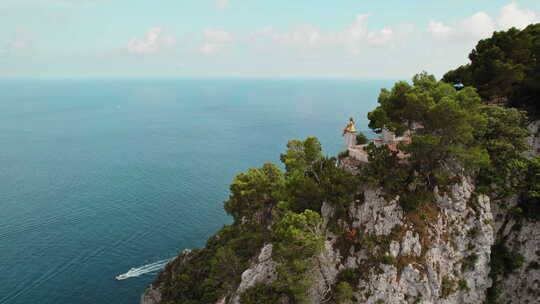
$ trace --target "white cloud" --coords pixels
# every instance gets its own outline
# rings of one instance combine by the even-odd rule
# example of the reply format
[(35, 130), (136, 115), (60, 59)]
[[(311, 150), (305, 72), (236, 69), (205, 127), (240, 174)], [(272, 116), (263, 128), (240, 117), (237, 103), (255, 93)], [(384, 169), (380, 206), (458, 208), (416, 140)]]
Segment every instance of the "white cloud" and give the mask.
[(334, 34), (337, 43), (345, 46), (351, 53), (355, 54), (360, 53), (362, 49), (369, 47), (392, 47), (402, 36), (406, 36), (415, 31), (414, 26), (408, 24), (404, 24), (393, 26), (386, 26), (378, 30), (370, 30), (368, 20), (371, 14), (358, 14), (354, 21), (349, 27), (342, 31)]
[(357, 41), (362, 39), (366, 37), (368, 31), (367, 29), (368, 19), (370, 15), (368, 14), (360, 14), (358, 15), (357, 15), (355, 20), (351, 26), (344, 31), (344, 33), (349, 41)]
[(217, 29), (209, 28), (210, 29), (205, 29), (203, 32), (204, 37), (207, 42), (218, 43), (226, 43), (231, 41), (232, 39), (232, 35), (228, 32), (221, 29)]
[(220, 9), (224, 9), (228, 8), (229, 4), (229, 0), (216, 0), (215, 3), (216, 7)]
[(441, 22), (433, 20), (429, 22), (427, 30), (430, 33), (436, 38), (440, 38), (445, 39), (450, 37), (454, 34), (455, 30), (455, 29), (449, 26), (448, 26)]
[(458, 38), (476, 40), (485, 38), (491, 35), (496, 29), (496, 23), (489, 15), (484, 12), (479, 12), (459, 22), (457, 26), (457, 35), (462, 36)]
[(514, 27), (521, 29), (532, 23), (538, 22), (540, 18), (540, 14), (536, 13), (531, 10), (518, 8), (517, 2), (513, 2), (501, 8), (499, 17), (497, 21), (500, 28), (505, 30)]
[(300, 50), (304, 56), (308, 50), (321, 51), (331, 49), (335, 49), (347, 52), (353, 54), (359, 54), (364, 49), (374, 47), (391, 47), (400, 40), (399, 38), (409, 35), (415, 30), (413, 26), (408, 24), (398, 25), (392, 27), (388, 26), (377, 30), (369, 30), (368, 23), (369, 14), (358, 14), (350, 25), (344, 29), (331, 32), (325, 32), (318, 29), (311, 24), (307, 24), (296, 26), (286, 31), (278, 32), (272, 27), (266, 27), (255, 31), (250, 34), (251, 40), (257, 44), (261, 48), (273, 50), (281, 48), (284, 52), (290, 51), (292, 47)]
[(127, 48), (128, 52), (135, 54), (154, 54), (169, 50), (173, 48), (176, 44), (176, 38), (170, 33), (166, 31), (161, 27), (157, 26), (152, 28), (147, 31), (142, 38), (132, 38), (128, 43)]
[(206, 55), (214, 54), (221, 50), (224, 46), (232, 41), (232, 35), (228, 32), (221, 29), (208, 28), (203, 31), (204, 42), (200, 49), (200, 52)]
[(440, 39), (446, 39), (467, 41), (478, 40), (489, 36), (497, 29), (495, 21), (490, 16), (484, 12), (478, 12), (471, 16), (457, 22), (456, 25), (452, 26), (447, 25), (439, 21), (430, 21), (426, 30), (435, 38)]
[(528, 9), (520, 9), (515, 1), (501, 8), (498, 18), (494, 18), (483, 12), (478, 12), (473, 15), (462, 20), (457, 21), (454, 25), (447, 25), (440, 21), (433, 20), (429, 22), (427, 30), (434, 38), (451, 40), (474, 41), (489, 37), (494, 31), (501, 30), (506, 30), (512, 27), (523, 28), (532, 23), (540, 21), (540, 14)]
[(369, 32), (367, 38), (369, 43), (376, 46), (384, 46), (391, 42), (393, 40), (394, 34), (393, 30), (389, 28), (384, 28), (382, 29), (377, 31)]
[(275, 31), (271, 27), (256, 31), (255, 33), (262, 34), (262, 36), (270, 37), (270, 38), (287, 44), (300, 46), (305, 47), (314, 46), (322, 40), (322, 35), (315, 27), (309, 24), (305, 24), (294, 27), (290, 30), (285, 32), (279, 33)]
[(17, 28), (14, 34), (12, 39), (8, 40), (0, 50), (0, 55), (6, 56), (13, 55), (20, 55), (28, 52), (33, 49), (34, 41), (32, 34), (28, 31), (22, 28)]
[(208, 43), (204, 43), (200, 49), (200, 52), (206, 55), (210, 55), (215, 53), (219, 50), (220, 46), (216, 44)]

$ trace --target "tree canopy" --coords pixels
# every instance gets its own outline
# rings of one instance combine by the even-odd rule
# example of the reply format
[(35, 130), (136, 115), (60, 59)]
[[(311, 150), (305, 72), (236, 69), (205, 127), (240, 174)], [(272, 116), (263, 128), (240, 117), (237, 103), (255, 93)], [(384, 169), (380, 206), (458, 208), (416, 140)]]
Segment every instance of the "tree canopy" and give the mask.
[(540, 111), (540, 60), (540, 24), (532, 24), (522, 30), (514, 28), (507, 31), (495, 32), (491, 38), (480, 40), (469, 56), (471, 62), (447, 73), (443, 76), (443, 81), (455, 84), (461, 83), (466, 86), (472, 86), (478, 89), (479, 94), (486, 100), (491, 100), (497, 98), (507, 98), (512, 106), (527, 107), (537, 112)]
[(271, 163), (265, 163), (262, 168), (252, 168), (247, 171), (237, 175), (230, 186), (230, 190), (231, 194), (228, 200), (224, 204), (224, 209), (237, 220), (243, 217), (250, 219), (256, 213), (266, 216), (270, 213), (271, 209), (278, 201), (276, 195), (284, 185), (284, 175), (280, 169), (275, 165)]
[[(416, 127), (411, 136), (412, 140), (410, 144), (400, 144), (400, 149), (409, 155), (407, 160), (413, 170), (427, 178), (428, 183), (432, 183), (441, 172), (451, 168), (459, 168), (472, 169), (476, 172), (480, 172), (489, 183), (496, 182), (503, 184), (510, 173), (523, 160), (522, 153), (527, 147), (525, 139), (528, 134), (526, 127), (526, 114), (516, 109), (483, 104), (474, 87), (466, 87), (458, 91), (451, 85), (443, 81), (437, 81), (434, 76), (424, 72), (414, 76), (411, 84), (403, 81), (396, 83), (391, 90), (382, 89), (378, 100), (379, 106), (367, 115), (370, 120), (369, 126), (376, 132), (381, 132), (385, 128), (400, 135)], [(384, 167), (388, 161), (379, 162), (376, 156), (392, 160), (392, 153), (371, 147), (372, 154), (368, 171), (375, 165)], [(393, 163), (398, 162), (393, 155)]]
[(434, 76), (424, 72), (413, 77), (412, 85), (402, 81), (395, 84), (391, 90), (382, 89), (378, 100), (380, 105), (367, 115), (370, 120), (369, 126), (377, 132), (385, 128), (400, 135), (416, 126), (420, 126), (412, 136), (412, 143), (401, 147), (406, 152), (410, 153), (410, 161), (418, 165), (418, 169), (429, 171), (442, 162), (454, 161), (460, 163), (460, 165), (477, 167), (486, 165), (488, 161), (487, 153), (475, 139), (485, 133), (487, 122), (485, 117), (479, 114), (480, 98), (471, 86), (457, 92), (450, 84), (436, 80)]

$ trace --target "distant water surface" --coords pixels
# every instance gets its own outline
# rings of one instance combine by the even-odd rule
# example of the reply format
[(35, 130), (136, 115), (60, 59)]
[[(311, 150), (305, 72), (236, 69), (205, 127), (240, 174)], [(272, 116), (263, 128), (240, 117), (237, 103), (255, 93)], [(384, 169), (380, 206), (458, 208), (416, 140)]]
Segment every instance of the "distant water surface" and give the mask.
[[(146, 285), (152, 282), (161, 263), (186, 248), (202, 247), (209, 236), (231, 220), (222, 209), (222, 202), (228, 197), (228, 185), (235, 174), (268, 161), (277, 162), (289, 139), (318, 136), (326, 154), (335, 154), (343, 149), (341, 132), (349, 116), (355, 117), (361, 130), (367, 130), (366, 114), (375, 107), (379, 89), (393, 84), (391, 80), (309, 79), (105, 79), (4, 80), (0, 84), (0, 304), (56, 304), (137, 303)], [(121, 281), (113, 278), (132, 269), (131, 274), (140, 275)]]

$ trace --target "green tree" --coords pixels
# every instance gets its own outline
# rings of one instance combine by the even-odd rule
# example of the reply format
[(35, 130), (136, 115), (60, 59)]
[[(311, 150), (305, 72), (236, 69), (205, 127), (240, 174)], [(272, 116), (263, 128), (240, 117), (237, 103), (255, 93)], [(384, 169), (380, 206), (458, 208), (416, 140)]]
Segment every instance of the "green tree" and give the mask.
[(240, 297), (240, 304), (273, 304), (278, 303), (280, 296), (280, 291), (276, 290), (274, 286), (270, 284), (257, 283), (253, 287), (249, 288), (242, 293)]
[(253, 215), (258, 215), (258, 220), (266, 221), (268, 216), (271, 214), (271, 209), (276, 205), (279, 200), (276, 196), (281, 191), (285, 181), (284, 176), (280, 169), (275, 165), (271, 163), (265, 163), (262, 168), (252, 168), (245, 172), (237, 175), (230, 186), (230, 190), (231, 194), (228, 200), (224, 204), (224, 209), (238, 221), (243, 217), (250, 220)]
[(524, 193), (522, 194), (521, 203), (520, 205), (524, 212), (523, 213), (530, 218), (540, 220), (540, 156), (537, 156), (529, 161), (527, 165), (526, 178), (526, 188)]
[(379, 97), (379, 106), (367, 115), (370, 120), (369, 126), (376, 132), (380, 132), (384, 128), (401, 135), (415, 126), (419, 126), (412, 136), (412, 144), (402, 144), (399, 148), (410, 155), (408, 160), (417, 172), (426, 176), (428, 183), (433, 183), (433, 173), (442, 167), (459, 165), (470, 168), (479, 168), (485, 166), (490, 162), (487, 152), (477, 139), (485, 133), (487, 123), (485, 117), (479, 113), (480, 99), (472, 87), (457, 91), (450, 85), (444, 82), (436, 80), (434, 76), (424, 73), (414, 75), (412, 85), (405, 82), (397, 82), (391, 90), (383, 89)]
[(333, 157), (325, 157), (319, 161), (319, 163), (315, 166), (315, 170), (320, 177), (319, 184), (322, 190), (323, 195), (322, 196), (324, 201), (331, 203), (335, 208), (346, 208), (350, 203), (357, 190), (359, 183), (358, 179), (342, 169), (342, 168), (338, 166), (337, 159)]
[(335, 299), (337, 304), (349, 304), (353, 303), (352, 300), (353, 294), (353, 290), (349, 283), (345, 282), (339, 282), (339, 283), (336, 288), (336, 290)]
[(356, 137), (356, 141), (358, 145), (363, 145), (368, 143), (369, 141), (369, 140), (365, 134), (361, 132), (359, 132)]
[(409, 176), (409, 169), (401, 163), (396, 151), (392, 151), (385, 145), (378, 147), (371, 143), (367, 148), (369, 155), (367, 166), (363, 170), (364, 174), (362, 176), (363, 179), (370, 184), (382, 187), (384, 189), (388, 192), (396, 194), (400, 192), (407, 183), (407, 180)]
[(319, 140), (315, 137), (308, 137), (305, 141), (295, 140), (288, 141), (286, 153), (281, 155), (280, 158), (286, 169), (287, 174), (293, 174), (293, 172), (298, 172), (305, 174), (312, 171), (314, 163), (321, 159), (323, 156), (321, 151), (322, 149)]
[(319, 253), (323, 246), (324, 238), (320, 230), (321, 217), (318, 213), (310, 210), (306, 210), (302, 213), (296, 213), (289, 211), (272, 227), (272, 237), (274, 245), (272, 255), (273, 260), (277, 262), (278, 279), (274, 282), (274, 286), (281, 292), (289, 296), (293, 303), (298, 303), (304, 299), (307, 290), (313, 282), (304, 274), (312, 264), (314, 256)]
[(453, 83), (461, 83), (467, 86), (473, 86), (477, 88), (480, 94), (485, 100), (489, 100), (500, 97), (508, 98), (512, 105), (520, 107), (530, 107), (536, 111), (540, 111), (540, 102), (538, 98), (540, 94), (540, 48), (540, 24), (533, 24), (522, 30), (512, 28), (507, 31), (495, 32), (491, 38), (480, 40), (469, 56), (471, 62), (445, 74), (442, 81)]
[(286, 153), (281, 155), (281, 160), (284, 164), (286, 168), (286, 178), (284, 191), (280, 197), (289, 202), (289, 206), (292, 211), (300, 213), (307, 209), (319, 211), (324, 201), (331, 202), (336, 206), (343, 205), (350, 200), (357, 186), (357, 181), (353, 176), (347, 173), (337, 165), (337, 159), (332, 157), (325, 157), (321, 152), (321, 146), (319, 140), (314, 137), (308, 137), (305, 141), (295, 140), (288, 141)]
[(525, 112), (512, 108), (507, 108), (496, 106), (485, 105), (480, 107), (479, 111), (487, 120), (486, 132), (478, 138), (490, 156), (490, 166), (482, 168), (480, 172), (479, 179), (484, 185), (495, 184), (502, 189), (504, 194), (518, 191), (523, 178), (522, 176), (527, 164), (523, 152), (529, 148), (526, 139), (529, 134), (527, 127), (527, 118)]

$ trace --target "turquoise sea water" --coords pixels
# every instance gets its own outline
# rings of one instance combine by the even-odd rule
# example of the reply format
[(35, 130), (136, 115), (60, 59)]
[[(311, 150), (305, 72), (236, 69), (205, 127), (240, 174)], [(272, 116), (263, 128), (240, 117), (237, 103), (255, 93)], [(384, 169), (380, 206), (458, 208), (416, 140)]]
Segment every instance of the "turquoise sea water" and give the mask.
[[(222, 203), (227, 197), (229, 184), (235, 174), (266, 161), (278, 162), (287, 140), (315, 135), (321, 140), (325, 154), (335, 154), (342, 150), (341, 131), (350, 115), (357, 118), (359, 129), (367, 130), (366, 113), (375, 107), (379, 89), (393, 84), (391, 80), (297, 79), (93, 79), (20, 80), (0, 80), (0, 304), (52, 303), (56, 304), (137, 303), (146, 285), (152, 282), (160, 265), (154, 263), (173, 257), (185, 248), (202, 247), (209, 236), (231, 220), (222, 209)], [(145, 265), (131, 278), (117, 282), (114, 276)]]

